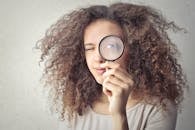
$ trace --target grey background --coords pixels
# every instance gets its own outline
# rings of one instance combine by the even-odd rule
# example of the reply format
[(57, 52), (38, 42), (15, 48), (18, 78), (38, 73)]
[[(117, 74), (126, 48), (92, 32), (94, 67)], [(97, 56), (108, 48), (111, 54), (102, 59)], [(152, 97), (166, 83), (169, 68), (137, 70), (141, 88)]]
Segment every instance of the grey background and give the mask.
[[(18, 1), (10, 0), (0, 0), (0, 130), (53, 130), (57, 129), (58, 122), (54, 116), (51, 116), (48, 110), (48, 106), (46, 102), (45, 95), (42, 94), (42, 90), (40, 86), (39, 80), (42, 68), (38, 66), (39, 53), (32, 51), (36, 41), (44, 35), (46, 29), (65, 13), (77, 8), (93, 4), (107, 4), (115, 1), (113, 0), (106, 1), (104, 0), (96, 0), (92, 1), (88, 0), (46, 0), (16, 0)], [(194, 115), (195, 104), (194, 100), (195, 96), (195, 72), (193, 68), (195, 64), (194, 60), (195, 60), (193, 53), (194, 45), (193, 43), (195, 39), (194, 37), (195, 31), (194, 22), (195, 24), (195, 8), (193, 0), (138, 0), (140, 1), (132, 0), (133, 1), (123, 0), (123, 2), (130, 2), (150, 5), (161, 10), (168, 19), (173, 20), (179, 25), (186, 28), (188, 31), (187, 35), (182, 32), (176, 34), (170, 33), (171, 39), (177, 44), (182, 56), (180, 61), (188, 77), (189, 83), (191, 87), (182, 106), (182, 113), (178, 115), (177, 130), (194, 130), (195, 113)]]

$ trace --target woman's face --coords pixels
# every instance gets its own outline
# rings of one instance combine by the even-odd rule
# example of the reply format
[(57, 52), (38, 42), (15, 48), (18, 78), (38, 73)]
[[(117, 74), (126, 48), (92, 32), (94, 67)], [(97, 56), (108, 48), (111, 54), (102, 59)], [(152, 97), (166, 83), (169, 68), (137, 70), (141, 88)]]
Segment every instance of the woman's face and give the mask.
[[(87, 65), (90, 71), (94, 77), (96, 81), (100, 84), (102, 84), (103, 80), (103, 76), (102, 75), (106, 70), (105, 68), (101, 68), (100, 65), (101, 64), (105, 62), (105, 60), (100, 56), (98, 48), (100, 42), (103, 37), (110, 35), (114, 35), (118, 36), (122, 38), (123, 37), (123, 33), (121, 27), (118, 25), (114, 23), (107, 20), (100, 19), (93, 22), (87, 26), (84, 32), (84, 40), (85, 54)], [(128, 49), (126, 46), (123, 54), (120, 58), (113, 62), (116, 62), (120, 64), (120, 66), (124, 68), (125, 69), (127, 69), (128, 57)]]

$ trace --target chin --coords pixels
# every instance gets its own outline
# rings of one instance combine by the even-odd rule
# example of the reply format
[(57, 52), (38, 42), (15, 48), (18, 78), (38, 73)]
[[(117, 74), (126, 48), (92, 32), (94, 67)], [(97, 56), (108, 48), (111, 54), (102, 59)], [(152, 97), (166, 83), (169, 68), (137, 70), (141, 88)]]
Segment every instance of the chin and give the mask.
[(103, 81), (103, 79), (102, 75), (100, 75), (92, 71), (91, 72), (91, 73), (93, 77), (97, 83), (102, 85)]
[(103, 81), (103, 79), (99, 77), (96, 77), (95, 79), (97, 83), (102, 85)]

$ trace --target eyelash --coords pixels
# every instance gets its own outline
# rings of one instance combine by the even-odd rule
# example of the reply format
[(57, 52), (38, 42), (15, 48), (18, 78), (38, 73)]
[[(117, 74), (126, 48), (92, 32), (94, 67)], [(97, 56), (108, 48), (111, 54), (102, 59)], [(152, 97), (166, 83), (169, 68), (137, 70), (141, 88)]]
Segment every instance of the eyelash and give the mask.
[(85, 48), (85, 51), (93, 50), (95, 48)]

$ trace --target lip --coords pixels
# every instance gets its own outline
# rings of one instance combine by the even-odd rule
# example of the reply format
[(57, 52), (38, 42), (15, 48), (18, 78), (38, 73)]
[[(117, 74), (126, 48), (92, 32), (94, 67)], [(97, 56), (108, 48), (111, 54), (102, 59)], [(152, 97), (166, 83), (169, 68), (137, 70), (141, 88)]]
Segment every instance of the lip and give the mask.
[(107, 70), (104, 68), (95, 68), (96, 72), (100, 74), (102, 74)]

